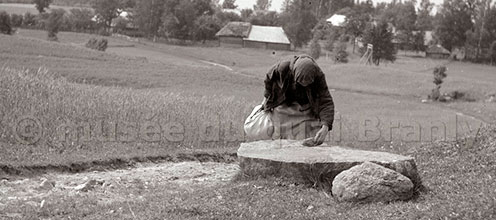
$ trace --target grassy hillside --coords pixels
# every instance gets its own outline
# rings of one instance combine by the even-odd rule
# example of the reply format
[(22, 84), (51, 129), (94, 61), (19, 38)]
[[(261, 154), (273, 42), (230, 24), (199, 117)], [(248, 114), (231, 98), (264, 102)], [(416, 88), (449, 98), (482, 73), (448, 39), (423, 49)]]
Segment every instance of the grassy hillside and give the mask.
[[(5, 92), (1, 97), (3, 122), (2, 133), (3, 163), (20, 165), (75, 162), (169, 154), (175, 152), (211, 149), (234, 152), (239, 143), (244, 140), (242, 133), (243, 121), (253, 107), (262, 100), (264, 72), (275, 62), (301, 52), (278, 52), (274, 55), (269, 51), (250, 49), (183, 47), (144, 42), (138, 43), (115, 38), (109, 38), (110, 47), (107, 52), (99, 52), (87, 49), (82, 46), (92, 35), (61, 32), (59, 36), (60, 42), (46, 42), (42, 31), (20, 30), (19, 35), (11, 36), (0, 36), (0, 42), (5, 46), (0, 48), (2, 88)], [(412, 72), (413, 61), (400, 59), (397, 64), (377, 67), (363, 66), (356, 64), (334, 64), (324, 59), (319, 62), (326, 74), (336, 106), (336, 118), (334, 129), (328, 138), (331, 143), (369, 149), (392, 150), (401, 149), (406, 152), (414, 146), (444, 138), (452, 140), (465, 133), (476, 132), (481, 123), (478, 119), (457, 114), (460, 105), (472, 108), (484, 107), (490, 116), (494, 111), (494, 103), (454, 103), (450, 106), (434, 104), (421, 104), (420, 100), (431, 85), (430, 72)], [(43, 127), (43, 137), (35, 147), (28, 145), (17, 146), (18, 141), (12, 131), (13, 125), (26, 115), (36, 118)], [(116, 139), (118, 129), (111, 129), (116, 124), (131, 124), (134, 130), (142, 129), (142, 125), (150, 122), (158, 124), (161, 130), (160, 141), (151, 141), (144, 140), (123, 142)], [(61, 135), (60, 127), (68, 123), (73, 123), (81, 127), (88, 126), (99, 131), (104, 137), (115, 136), (109, 140), (101, 140), (97, 134), (88, 141), (80, 137), (64, 137), (63, 141), (57, 140)], [(464, 88), (472, 84), (475, 90), (490, 91), (491, 74), (483, 67), (481, 72), (473, 73), (474, 80), (454, 71), (453, 77)], [(185, 131), (182, 140), (168, 141), (166, 133), (172, 122), (181, 124)], [(205, 61), (221, 64), (226, 66), (217, 66)], [(372, 129), (366, 136), (366, 129)]]

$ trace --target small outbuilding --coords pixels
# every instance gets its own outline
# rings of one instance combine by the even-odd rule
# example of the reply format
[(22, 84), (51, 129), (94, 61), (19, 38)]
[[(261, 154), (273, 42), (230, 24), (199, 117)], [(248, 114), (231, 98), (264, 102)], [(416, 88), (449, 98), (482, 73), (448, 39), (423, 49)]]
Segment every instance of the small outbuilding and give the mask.
[(437, 44), (435, 45), (429, 46), (426, 50), (426, 57), (430, 58), (439, 59), (445, 59), (449, 57), (450, 56), (450, 52), (439, 44)]
[(275, 50), (291, 50), (291, 44), (282, 27), (252, 25), (251, 30), (247, 38), (244, 38), (244, 47), (251, 48), (259, 48)]
[(335, 14), (333, 15), (325, 21), (333, 25), (333, 26), (340, 27), (344, 27), (346, 24), (346, 19), (347, 19), (345, 15)]
[(220, 46), (233, 47), (243, 47), (243, 39), (248, 37), (251, 28), (251, 24), (247, 22), (229, 22), (228, 24), (223, 27), (220, 31), (216, 33), (217, 38), (218, 36)]
[(282, 27), (268, 26), (264, 26), (252, 25), (247, 22), (230, 22), (220, 30), (216, 35), (218, 37), (220, 46), (233, 47), (260, 48), (264, 49), (279, 50), (291, 50), (291, 44), (287, 36)]

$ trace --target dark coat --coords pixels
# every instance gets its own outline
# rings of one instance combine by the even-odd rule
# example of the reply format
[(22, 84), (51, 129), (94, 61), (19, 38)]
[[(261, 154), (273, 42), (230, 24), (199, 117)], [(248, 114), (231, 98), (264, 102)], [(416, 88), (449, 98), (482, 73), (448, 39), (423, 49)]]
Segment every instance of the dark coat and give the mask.
[(291, 94), (289, 90), (294, 90), (297, 84), (304, 87), (309, 103), (312, 109), (312, 113), (324, 124), (328, 126), (331, 131), (334, 118), (334, 103), (326, 82), (325, 75), (312, 58), (306, 55), (301, 55), (299, 56), (295, 56), (289, 61), (282, 61), (273, 66), (266, 75), (264, 96), (267, 100), (263, 109), (270, 110), (284, 103), (288, 100), (293, 100), (292, 97), (286, 97)]

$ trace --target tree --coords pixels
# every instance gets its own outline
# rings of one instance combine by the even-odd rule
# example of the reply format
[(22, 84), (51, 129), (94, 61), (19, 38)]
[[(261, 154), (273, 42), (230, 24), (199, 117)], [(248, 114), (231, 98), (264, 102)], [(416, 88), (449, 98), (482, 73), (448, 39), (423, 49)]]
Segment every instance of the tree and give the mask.
[(254, 5), (254, 9), (255, 11), (260, 10), (265, 11), (269, 10), (270, 6), (271, 6), (272, 0), (257, 0), (256, 4)]
[(136, 25), (146, 36), (151, 37), (155, 37), (158, 35), (160, 27), (162, 23), (161, 18), (165, 10), (164, 5), (164, 1), (158, 0), (139, 0), (137, 3), (137, 7), (135, 8), (135, 12), (136, 18), (134, 21)]
[(48, 35), (48, 40), (52, 41), (56, 41), (58, 40), (57, 35), (62, 25), (65, 12), (65, 10), (61, 9), (53, 9), (46, 17), (44, 21), (46, 30)]
[(95, 11), (95, 13), (98, 17), (99, 20), (104, 24), (106, 28), (110, 29), (112, 22), (112, 20), (118, 17), (125, 6), (125, 2), (121, 0), (95, 0), (92, 2), (92, 6)]
[(220, 22), (216, 16), (210, 15), (201, 15), (195, 22), (195, 38), (196, 40), (200, 40), (204, 43), (206, 40), (213, 39), (215, 38), (215, 34), (221, 29), (220, 25)]
[(308, 42), (312, 37), (311, 31), (317, 22), (315, 15), (311, 12), (311, 4), (308, 4), (309, 2), (305, 0), (293, 0), (290, 4), (287, 11), (284, 11), (281, 16), (281, 20), (284, 25), (283, 27), (288, 36), (296, 47), (300, 47)]
[(259, 11), (250, 17), (250, 23), (254, 25), (271, 26), (276, 26), (279, 24), (278, 20), (279, 16), (277, 12), (273, 11), (269, 11), (261, 12)]
[(54, 1), (52, 0), (33, 0), (33, 5), (34, 3), (37, 10), (38, 10), (40, 14), (45, 12), (45, 9), (50, 7), (48, 6)]
[(236, 9), (238, 7), (235, 3), (236, 0), (224, 0), (222, 4), (222, 8), (227, 9)]
[(433, 6), (433, 4), (428, 0), (423, 0), (420, 2), (420, 6), (417, 17), (416, 26), (419, 30), (425, 31), (429, 31), (433, 29), (433, 23), (432, 25), (433, 16), (430, 14), (432, 10)]
[(414, 34), (413, 33), (412, 43), (412, 47), (411, 49), (416, 52), (423, 51), (425, 51), (425, 33), (424, 31), (420, 31)]
[(384, 22), (380, 22), (376, 25), (370, 23), (364, 33), (363, 40), (365, 44), (373, 44), (373, 52), (372, 61), (378, 66), (381, 60), (387, 60), (392, 62), (396, 59), (395, 55), (394, 44), (392, 43), (393, 35), (388, 29), (388, 24)]
[(6, 34), (8, 35), (12, 34), (12, 27), (9, 14), (8, 13), (4, 11), (0, 11), (0, 33)]
[(94, 30), (95, 28), (95, 22), (91, 19), (95, 16), (92, 10), (84, 8), (78, 9), (80, 8), (74, 8), (72, 9), (71, 9), (69, 14), (68, 17), (69, 23), (71, 24), (71, 28), (73, 31), (77, 31)]
[(26, 12), (24, 15), (23, 19), (23, 23), (22, 25), (26, 27), (32, 27), (37, 25), (36, 22), (36, 16), (30, 13), (31, 12)]
[(473, 28), (472, 19), (472, 9), (468, 3), (469, 0), (445, 0), (439, 15), (435, 31), (435, 33), (440, 42), (442, 46), (451, 51), (454, 47), (461, 47), (465, 45), (466, 39), (466, 32)]
[(212, 15), (214, 11), (211, 6), (211, 0), (167, 0), (164, 4), (165, 9), (161, 19), (162, 21), (161, 32), (167, 36), (179, 39), (185, 40), (190, 39), (194, 36), (195, 22), (200, 16), (205, 15)]
[(491, 65), (496, 65), (496, 41), (492, 42), (492, 43), (490, 47), (490, 53), (491, 61)]
[(192, 1), (188, 0), (176, 1), (168, 1), (164, 4), (166, 9), (162, 17), (162, 29), (166, 35), (175, 38), (185, 40), (190, 39), (196, 17), (196, 11), (194, 5)]
[(480, 61), (482, 50), (482, 48), (489, 48), (490, 45), (493, 39), (491, 39), (490, 29), (486, 28), (489, 27), (486, 22), (495, 22), (493, 21), (489, 21), (486, 17), (490, 16), (491, 0), (476, 0), (473, 5), (472, 21), (474, 21), (474, 27), (465, 33), (467, 38), (465, 46), (471, 49), (475, 47), (475, 55), (470, 57), (476, 61)]
[(242, 21), (242, 19), (238, 14), (231, 12), (225, 12), (219, 11), (221, 12), (217, 12), (215, 15), (218, 19), (220, 22), (220, 26), (224, 26), (228, 23), (234, 21)]
[(241, 17), (243, 21), (249, 21), (249, 19), (253, 13), (253, 10), (248, 8), (249, 9), (245, 9), (241, 10)]
[(371, 15), (367, 13), (361, 13), (354, 10), (352, 10), (346, 14), (345, 33), (353, 37), (353, 54), (355, 51), (355, 39), (358, 37), (362, 36), (367, 24), (369, 23), (371, 19)]
[(23, 20), (23, 16), (19, 14), (12, 14), (10, 15), (11, 25), (14, 27), (18, 27), (22, 26)]
[(320, 10), (318, 13), (320, 16), (317, 17), (326, 17), (329, 15), (337, 13), (339, 11), (344, 8), (351, 8), (355, 5), (353, 0), (321, 0), (319, 6)]
[(199, 16), (206, 15), (212, 15), (214, 14), (214, 10), (212, 7), (212, 1), (210, 0), (192, 0), (193, 6), (195, 10), (195, 18), (198, 18)]

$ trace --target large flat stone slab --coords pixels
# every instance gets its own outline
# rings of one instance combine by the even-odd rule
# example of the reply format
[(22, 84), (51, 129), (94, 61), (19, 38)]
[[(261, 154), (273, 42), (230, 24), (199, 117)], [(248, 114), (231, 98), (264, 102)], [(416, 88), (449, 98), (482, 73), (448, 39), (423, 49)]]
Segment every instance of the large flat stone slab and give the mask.
[(336, 175), (354, 166), (367, 162), (372, 162), (396, 171), (409, 178), (415, 186), (415, 188), (420, 187), (421, 183), (414, 158), (385, 152), (367, 151), (335, 146), (322, 145), (318, 147), (306, 147), (302, 145), (302, 141), (292, 140), (274, 140), (272, 141), (259, 141), (247, 143), (242, 143), (237, 153), (240, 161), (241, 172), (246, 176), (261, 177), (273, 176), (293, 178), (298, 181), (310, 182), (316, 184), (322, 184), (327, 185), (326, 188), (332, 186), (332, 182)]

